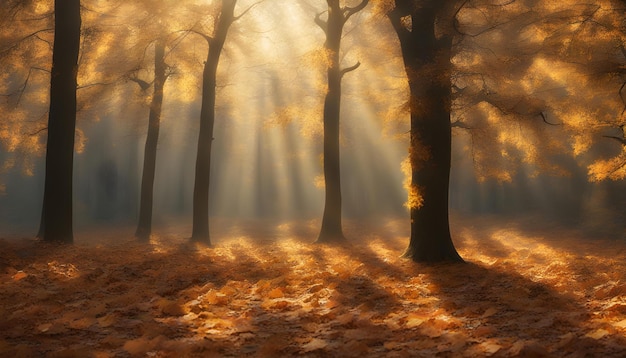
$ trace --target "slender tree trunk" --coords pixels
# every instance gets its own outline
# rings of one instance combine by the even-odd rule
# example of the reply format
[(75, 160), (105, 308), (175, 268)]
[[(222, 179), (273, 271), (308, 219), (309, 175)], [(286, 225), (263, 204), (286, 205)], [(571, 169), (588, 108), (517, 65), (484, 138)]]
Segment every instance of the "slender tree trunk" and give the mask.
[(165, 44), (163, 39), (159, 39), (155, 44), (155, 72), (153, 96), (150, 107), (148, 130), (145, 146), (141, 188), (138, 226), (135, 235), (139, 239), (146, 242), (150, 239), (152, 224), (154, 182), (156, 167), (157, 148), (160, 126), (161, 114), (164, 90), (164, 86), (166, 79)]
[(209, 199), (211, 156), (215, 117), (216, 91), (216, 75), (220, 57), (229, 28), (235, 19), (234, 10), (237, 0), (223, 0), (220, 16), (218, 16), (213, 37), (204, 36), (209, 44), (209, 48), (203, 72), (202, 101), (200, 119), (200, 124), (196, 163), (193, 203), (193, 224), (191, 240), (211, 244), (209, 230)]
[(73, 243), (73, 212), (72, 208), (73, 166), (76, 114), (76, 99), (78, 60), (80, 41), (81, 18), (80, 11), (80, 0), (55, 0), (55, 29), (50, 91), (50, 106), (48, 124), (48, 133), (46, 157), (45, 182), (41, 227), (42, 236), (45, 241), (63, 242)]
[[(421, 205), (412, 205), (410, 209), (411, 225), (411, 233), (409, 245), (404, 256), (418, 262), (463, 261), (452, 242), (449, 226), (448, 199), (451, 158), (451, 125), (450, 120), (451, 86), (450, 82), (452, 37), (444, 34), (435, 34), (435, 26), (438, 16), (445, 6), (442, 2), (432, 1), (421, 1), (422, 7), (408, 6), (416, 1), (404, 1), (396, 0), (397, 9), (388, 15), (399, 37), (410, 90), (411, 127), (409, 156), (412, 170), (411, 183), (411, 191), (422, 197)], [(401, 19), (409, 15), (411, 19), (410, 25)]]
[(317, 15), (316, 22), (325, 31), (326, 39), (324, 46), (328, 56), (329, 64), (327, 71), (328, 86), (324, 104), (323, 121), (324, 128), (323, 151), (323, 164), (325, 184), (325, 203), (320, 233), (316, 242), (331, 242), (344, 241), (345, 237), (342, 230), (342, 204), (340, 162), (340, 121), (341, 99), (341, 83), (343, 75), (348, 72), (355, 70), (360, 64), (344, 69), (340, 69), (339, 55), (345, 22), (355, 13), (361, 10), (367, 5), (368, 1), (364, 0), (354, 8), (340, 7), (340, 0), (327, 0), (328, 8), (328, 18), (325, 22)]
[(321, 230), (317, 242), (345, 241), (342, 229), (342, 206), (340, 164), (340, 119), (341, 97), (341, 75), (339, 67), (339, 54), (344, 22), (345, 21), (339, 7), (339, 1), (329, 1), (325, 48), (329, 56), (330, 65), (327, 70), (328, 87), (324, 103), (323, 120), (324, 133), (323, 144), (323, 165), (325, 185), (325, 202)]

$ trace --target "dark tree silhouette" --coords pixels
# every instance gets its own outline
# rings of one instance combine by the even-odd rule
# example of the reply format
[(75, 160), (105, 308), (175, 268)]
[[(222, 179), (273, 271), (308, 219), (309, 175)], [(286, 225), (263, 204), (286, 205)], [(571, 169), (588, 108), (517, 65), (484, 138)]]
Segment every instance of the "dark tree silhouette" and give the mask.
[[(165, 40), (161, 38), (155, 42), (154, 57), (154, 73), (153, 94), (150, 106), (148, 129), (145, 147), (141, 187), (139, 214), (138, 224), (135, 236), (142, 241), (148, 241), (151, 234), (152, 223), (153, 193), (156, 164), (157, 148), (160, 125), (164, 86), (167, 76), (166, 72), (167, 66), (165, 62)], [(147, 88), (148, 84), (138, 79), (131, 79), (138, 83), (143, 88)]]
[(327, 77), (328, 85), (324, 105), (323, 119), (324, 129), (323, 162), (325, 185), (325, 203), (321, 230), (316, 242), (329, 242), (345, 240), (342, 228), (342, 206), (340, 168), (340, 150), (339, 146), (340, 128), (341, 82), (344, 75), (358, 68), (360, 63), (347, 68), (341, 68), (339, 55), (344, 25), (349, 18), (363, 9), (367, 6), (369, 0), (364, 0), (354, 7), (342, 7), (339, 0), (328, 0), (327, 20), (323, 20), (320, 13), (315, 17), (315, 21), (326, 34), (326, 40), (324, 46), (328, 59)]
[(45, 181), (42, 216), (40, 233), (44, 241), (73, 243), (73, 237), (72, 182), (76, 115), (76, 99), (78, 60), (80, 41), (81, 18), (80, 9), (80, 0), (55, 0), (54, 6), (55, 16), (55, 26), (54, 41), (50, 87), (50, 106), (48, 124), (48, 134), (46, 156)]
[(410, 200), (411, 235), (409, 244), (404, 256), (418, 262), (462, 261), (452, 242), (449, 226), (448, 199), (450, 167), (451, 163), (451, 85), (450, 81), (451, 69), (452, 34), (442, 31), (436, 32), (436, 24), (449, 9), (450, 1), (426, 0), (396, 0), (394, 9), (387, 14), (398, 36), (410, 91), (410, 115), (411, 119), (409, 156), (411, 167), (411, 195), (420, 197)]
[(209, 198), (210, 176), (210, 165), (215, 117), (216, 89), (216, 76), (220, 57), (230, 26), (239, 18), (234, 16), (234, 10), (237, 0), (222, 0), (219, 14), (215, 16), (214, 34), (211, 36), (198, 32), (207, 41), (209, 48), (203, 71), (202, 98), (199, 135), (197, 151), (193, 200), (193, 217), (192, 240), (210, 244), (209, 221)]

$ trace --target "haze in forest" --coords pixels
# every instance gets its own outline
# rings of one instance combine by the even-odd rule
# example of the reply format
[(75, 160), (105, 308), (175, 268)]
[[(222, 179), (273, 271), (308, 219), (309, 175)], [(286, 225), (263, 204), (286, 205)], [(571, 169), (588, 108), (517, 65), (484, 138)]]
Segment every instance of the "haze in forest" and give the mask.
[[(608, 36), (591, 39), (593, 31), (578, 22), (586, 16), (597, 16), (599, 22), (609, 22), (609, 2), (595, 12), (580, 5), (567, 10), (571, 1), (549, 6), (527, 1), (517, 7), (479, 2), (467, 6), (458, 16), (463, 32), (456, 45), (453, 113), (453, 156), (450, 195), (451, 210), (463, 214), (503, 214), (511, 217), (534, 215), (566, 225), (575, 225), (606, 236), (623, 237), (626, 194), (623, 177), (600, 181), (592, 166), (624, 155), (624, 147), (609, 137), (619, 136), (619, 125), (624, 126), (623, 95), (620, 91), (625, 60)], [(207, 44), (195, 31), (210, 29), (211, 2), (182, 1), (174, 13), (170, 2), (129, 4), (94, 0), (85, 2), (79, 76), (78, 134), (74, 167), (74, 215), (76, 228), (136, 223), (150, 93), (141, 89), (136, 80), (151, 82), (155, 39), (167, 32), (166, 61), (168, 65), (156, 167), (154, 217), (155, 232), (166, 223), (190, 221), (200, 101), (201, 74)], [(324, 93), (324, 33), (315, 25), (314, 16), (325, 9), (325, 1), (239, 1), (236, 11), (250, 10), (232, 26), (219, 66), (216, 117), (211, 168), (211, 216), (239, 219), (300, 220), (320, 219), (324, 203), (321, 136)], [(341, 63), (346, 66), (359, 62), (361, 67), (343, 78), (341, 125), (341, 159), (343, 210), (345, 218), (369, 221), (408, 217), (402, 164), (407, 156), (409, 122), (406, 81), (398, 41), (389, 22), (374, 4), (348, 21), (342, 41)], [(0, 128), (0, 235), (34, 235), (41, 216), (47, 101), (50, 33), (43, 32), (17, 51), (7, 50), (27, 29), (3, 26), (0, 45), (3, 70), (0, 87), (3, 122)], [(601, 73), (593, 77), (567, 58), (578, 52)], [(601, 72), (612, 55), (621, 68), (622, 77), (609, 78)], [(570, 53), (558, 53), (556, 42), (570, 35)], [(557, 20), (570, 16), (575, 20), (570, 27), (557, 28)], [(45, 4), (31, 11), (45, 15), (50, 9)], [(480, 9), (501, 6), (487, 17)], [(587, 52), (588, 47), (605, 56), (600, 60)]]

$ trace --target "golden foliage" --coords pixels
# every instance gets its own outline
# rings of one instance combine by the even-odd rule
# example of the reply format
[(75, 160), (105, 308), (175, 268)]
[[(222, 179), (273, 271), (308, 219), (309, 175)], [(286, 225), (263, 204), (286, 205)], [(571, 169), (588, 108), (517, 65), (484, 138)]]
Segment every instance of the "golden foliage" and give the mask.
[(407, 157), (401, 164), (401, 168), (404, 175), (403, 185), (408, 194), (407, 199), (404, 205), (409, 209), (416, 209), (420, 208), (423, 204), (424, 200), (420, 192), (419, 187), (413, 184), (412, 179), (413, 166), (409, 157)]
[(592, 181), (600, 181), (605, 179), (618, 180), (626, 179), (626, 146), (623, 146), (620, 154), (613, 158), (606, 160), (598, 160), (590, 165), (588, 168), (588, 174)]

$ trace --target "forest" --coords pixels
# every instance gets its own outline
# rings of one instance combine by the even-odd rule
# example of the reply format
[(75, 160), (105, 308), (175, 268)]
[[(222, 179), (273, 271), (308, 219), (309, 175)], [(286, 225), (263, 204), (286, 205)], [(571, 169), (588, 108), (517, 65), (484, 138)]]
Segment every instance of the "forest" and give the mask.
[(0, 356), (23, 357), (355, 357), (626, 357), (626, 0), (131, 0), (3, 0), (0, 4)]

